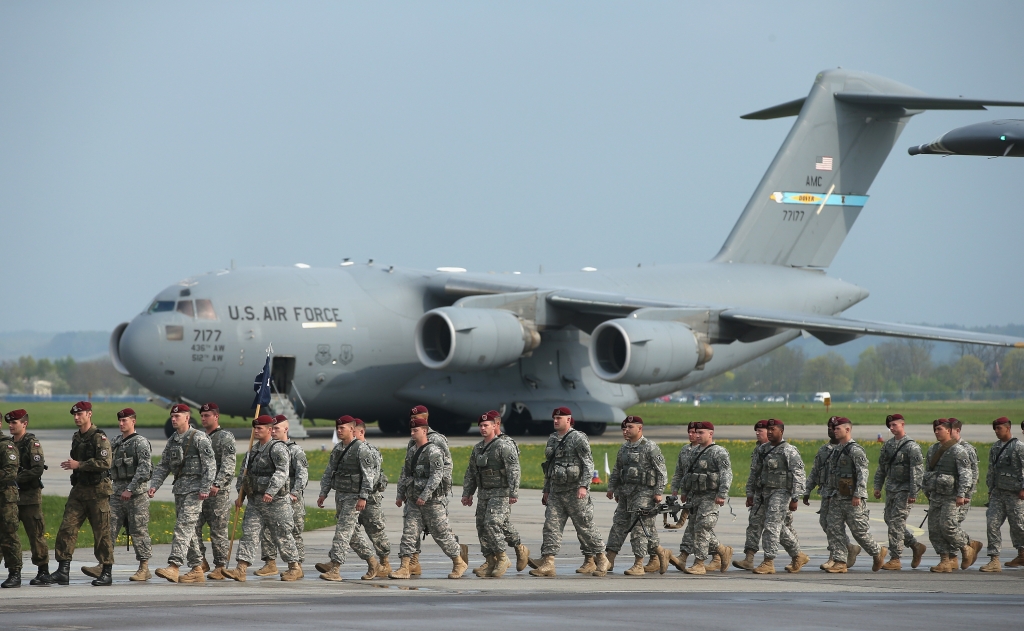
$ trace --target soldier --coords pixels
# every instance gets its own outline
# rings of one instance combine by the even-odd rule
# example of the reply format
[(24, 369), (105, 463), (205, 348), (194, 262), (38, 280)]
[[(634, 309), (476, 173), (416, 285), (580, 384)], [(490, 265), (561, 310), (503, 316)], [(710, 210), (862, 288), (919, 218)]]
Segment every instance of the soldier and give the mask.
[(969, 545), (969, 539), (960, 526), (960, 507), (968, 502), (972, 480), (970, 459), (964, 448), (952, 437), (952, 422), (944, 417), (933, 421), (933, 432), (938, 442), (931, 445), (925, 457), (926, 467), (922, 481), (922, 488), (929, 501), (928, 518), (929, 537), (933, 548), (940, 557), (940, 563), (930, 568), (932, 572), (949, 573), (956, 568), (956, 551), (964, 551), (965, 560), (974, 551)]
[(62, 523), (56, 537), (55, 554), (59, 568), (51, 576), (58, 585), (68, 585), (70, 578), (70, 565), (77, 541), (79, 531), (87, 518), (93, 531), (95, 556), (102, 566), (100, 576), (91, 582), (96, 586), (108, 586), (112, 584), (111, 573), (114, 557), (110, 526), (109, 499), (112, 489), (108, 471), (112, 462), (112, 450), (106, 435), (92, 424), (92, 404), (87, 401), (80, 401), (70, 409), (78, 429), (72, 439), (72, 445), (69, 459), (61, 462), (61, 468), (71, 472), (72, 488), (65, 506)]
[[(967, 454), (970, 461), (972, 480), (967, 502), (958, 508), (959, 512), (959, 520), (961, 529), (969, 511), (971, 498), (976, 494), (980, 477), (979, 468), (979, 457), (977, 451), (971, 443), (961, 439), (962, 422), (950, 416), (952, 438), (957, 441)], [(965, 553), (960, 569), (966, 569), (972, 565), (983, 547), (982, 542), (968, 538), (968, 546), (972, 552)]]
[(855, 540), (873, 557), (872, 571), (879, 571), (885, 560), (887, 548), (876, 543), (870, 533), (869, 512), (866, 506), (867, 498), (868, 460), (863, 448), (852, 439), (852, 423), (847, 417), (835, 417), (830, 421), (837, 444), (828, 463), (829, 487), (837, 489), (829, 504), (826, 535), (832, 544), (834, 564), (824, 570), (829, 573), (846, 573), (848, 569), (847, 562), (847, 551), (840, 542), (845, 538), (845, 528), (848, 527)]
[[(753, 570), (755, 555), (759, 549), (759, 543), (762, 536), (764, 512), (759, 506), (748, 511), (748, 524), (745, 535), (744, 554), (744, 560), (737, 559), (732, 562), (733, 566), (739, 569)], [(757, 453), (757, 447), (767, 442), (767, 420), (759, 420), (754, 425), (756, 445), (751, 457), (751, 470), (755, 469), (753, 460)], [(752, 477), (748, 477), (746, 492), (747, 496), (758, 496), (755, 489), (757, 481)], [(674, 476), (673, 492), (677, 493), (679, 489)], [(676, 475), (681, 478), (679, 466), (677, 465)], [(682, 459), (682, 452), (679, 458)]]
[[(797, 511), (799, 497), (804, 493), (806, 484), (804, 464), (797, 449), (784, 440), (784, 423), (777, 419), (768, 419), (766, 425), (768, 442), (757, 447), (751, 461), (751, 478), (756, 479), (756, 486), (747, 488), (754, 490), (765, 514), (762, 541), (764, 556), (762, 563), (752, 571), (757, 574), (775, 574), (774, 560), (780, 543), (791, 556), (793, 562), (784, 568), (789, 572), (797, 572), (810, 559), (800, 550), (798, 538), (794, 529), (786, 525), (787, 512)], [(755, 503), (755, 497), (748, 492), (745, 505), (751, 509)]]
[(545, 448), (546, 461), (542, 465), (545, 479), (541, 504), (546, 505), (545, 522), (543, 527), (542, 560), (529, 573), (534, 576), (556, 576), (554, 558), (560, 549), (562, 536), (567, 519), (571, 519), (580, 541), (583, 554), (593, 556), (595, 565), (594, 576), (604, 576), (610, 568), (610, 563), (605, 554), (605, 546), (594, 523), (592, 499), (589, 492), (594, 466), (590, 445), (584, 433), (573, 428), (574, 422), (569, 408), (563, 406), (554, 409), (552, 415), (555, 432), (550, 435)]
[(485, 565), (473, 571), (479, 577), (501, 577), (512, 564), (505, 551), (507, 533), (511, 524), (511, 514), (510, 505), (517, 502), (521, 476), (518, 447), (512, 439), (500, 433), (500, 413), (492, 410), (480, 416), (478, 424), (483, 440), (476, 444), (472, 450), (464, 477), (462, 505), (472, 507), (474, 493), (478, 494), (478, 502), (476, 510), (476, 527), (482, 550), (486, 559)]
[(920, 488), (923, 472), (923, 456), (919, 445), (906, 435), (904, 417), (897, 413), (886, 416), (886, 425), (893, 436), (881, 448), (879, 463), (874, 479), (874, 498), (879, 499), (884, 484), (886, 493), (884, 516), (888, 531), (890, 559), (880, 569), (893, 571), (901, 569), (901, 555), (904, 546), (911, 548), (913, 556), (911, 565), (914, 569), (919, 566), (926, 548), (925, 544), (918, 542), (906, 522)]
[(168, 476), (174, 472), (173, 490), (175, 501), (176, 523), (167, 567), (156, 569), (156, 575), (171, 582), (194, 583), (205, 583), (205, 574), (197, 557), (192, 560), (191, 571), (181, 576), (178, 569), (185, 563), (196, 536), (196, 526), (202, 510), (202, 502), (208, 498), (216, 472), (216, 461), (210, 437), (190, 425), (190, 407), (180, 402), (171, 407), (171, 420), (174, 432), (165, 444), (160, 461), (154, 470), (147, 494), (152, 498)]
[(351, 545), (358, 555), (368, 563), (368, 570), (363, 580), (375, 579), (379, 565), (374, 555), (374, 550), (358, 532), (358, 514), (365, 510), (368, 499), (372, 495), (375, 481), (380, 472), (376, 459), (363, 441), (356, 438), (356, 419), (348, 415), (336, 419), (336, 431), (339, 441), (334, 447), (320, 482), (320, 491), (317, 501), (318, 507), (322, 507), (332, 488), (335, 492), (337, 524), (327, 564), (315, 564), (321, 579), (329, 581), (342, 581), (339, 570), (345, 562), (347, 547)]
[[(277, 415), (271, 433), (273, 439), (283, 442), (288, 448), (290, 454), (289, 477), (289, 498), (293, 516), (292, 525), (292, 534), (298, 551), (300, 564), (305, 562), (302, 534), (304, 530), (306, 513), (303, 498), (303, 493), (308, 481), (308, 461), (304, 450), (290, 438), (288, 433), (290, 426), (288, 419), (283, 415)], [(269, 535), (268, 529), (265, 524), (260, 536), (261, 554), (264, 566), (255, 572), (255, 576), (267, 576), (277, 573), (276, 558), (278, 552)]]
[(1020, 566), (1024, 558), (1024, 444), (1012, 437), (1011, 421), (1005, 416), (992, 421), (997, 440), (990, 449), (989, 464), (986, 481), (989, 492), (989, 504), (986, 514), (989, 563), (978, 569), (983, 572), (1001, 572), (999, 556), (1001, 544), (1001, 529), (1003, 522), (1008, 520), (1012, 546), (1018, 550), (1018, 556), (1006, 564), (1012, 567)]
[[(374, 461), (374, 469), (377, 473), (371, 495), (367, 498), (366, 507), (359, 512), (358, 524), (365, 532), (372, 545), (379, 562), (378, 562), (374, 576), (364, 575), (363, 580), (375, 578), (386, 578), (393, 571), (389, 560), (391, 548), (386, 532), (386, 521), (383, 511), (383, 493), (389, 481), (383, 470), (383, 458), (380, 450), (365, 440), (365, 424), (362, 419), (356, 418), (356, 438), (364, 443), (369, 450)], [(357, 551), (363, 548), (360, 544), (361, 538), (357, 529), (349, 546)], [(369, 567), (373, 567), (368, 558), (364, 558)]]
[(18, 513), (19, 490), (17, 480), (19, 469), (19, 461), (18, 450), (11, 439), (0, 430), (0, 499), (0, 548), (10, 576), (0, 584), (1, 588), (16, 588), (21, 587), (22, 552), (18, 526), (19, 522)]
[(114, 483), (110, 498), (111, 514), (111, 538), (115, 541), (122, 525), (126, 526), (126, 536), (131, 536), (139, 568), (128, 580), (136, 582), (145, 582), (151, 578), (148, 563), (152, 555), (152, 546), (149, 531), (150, 499), (146, 491), (152, 474), (152, 447), (150, 441), (136, 432), (136, 412), (129, 407), (117, 412), (120, 434), (112, 442), (113, 459), (110, 471)]
[(205, 403), (200, 408), (201, 423), (210, 441), (214, 453), (215, 473), (210, 489), (209, 497), (202, 502), (201, 510), (196, 526), (196, 536), (189, 550), (187, 561), (190, 567), (199, 564), (204, 572), (209, 571), (210, 567), (205, 555), (206, 551), (202, 530), (205, 524), (209, 524), (210, 538), (214, 561), (214, 570), (206, 576), (213, 580), (224, 580), (229, 550), (229, 526), (232, 503), (230, 497), (230, 486), (234, 477), (236, 462), (236, 449), (234, 435), (219, 426), (219, 406), (215, 403)]
[(281, 574), (281, 581), (297, 581), (303, 577), (298, 551), (292, 534), (294, 519), (288, 495), (290, 453), (287, 447), (280, 441), (273, 439), (271, 430), (275, 419), (268, 415), (261, 415), (252, 422), (255, 443), (243, 459), (243, 475), (236, 481), (236, 490), (240, 493), (234, 504), (236, 509), (240, 509), (247, 498), (249, 503), (243, 521), (243, 536), (239, 543), (236, 568), (222, 571), (227, 578), (244, 582), (246, 578), (246, 570), (256, 557), (261, 530), (266, 525), (273, 542), (288, 565), (288, 570)]
[(681, 480), (682, 501), (691, 507), (687, 530), (693, 543), (691, 551), (695, 558), (691, 567), (682, 569), (686, 574), (702, 575), (706, 573), (705, 561), (710, 553), (717, 553), (720, 572), (726, 572), (733, 553), (732, 548), (720, 544), (713, 530), (718, 521), (719, 507), (725, 504), (733, 477), (729, 454), (724, 448), (714, 443), (714, 425), (707, 421), (694, 423), (698, 446), (690, 452), (687, 468)]
[(442, 449), (428, 439), (428, 419), (422, 415), (414, 415), (410, 422), (410, 430), (416, 449), (412, 456), (405, 464), (398, 486), (396, 505), (402, 507), (403, 503), (407, 504), (400, 548), (401, 566), (389, 575), (391, 579), (407, 579), (411, 577), (411, 558), (416, 552), (419, 539), (424, 527), (428, 530), (435, 541), (453, 562), (453, 571), (447, 575), (451, 579), (459, 579), (469, 567), (464, 557), (466, 553), (453, 534), (450, 528), (444, 498), (443, 482), (446, 466)]
[[(693, 422), (689, 422), (687, 428), (689, 442), (681, 448), (677, 458), (676, 466), (669, 487), (673, 496), (678, 496), (681, 491), (682, 480), (689, 463), (689, 456), (697, 446), (697, 437)], [(670, 553), (668, 561), (680, 571), (685, 571), (685, 562), (692, 548), (692, 531), (685, 530), (680, 546), (680, 556), (678, 557)], [(688, 507), (684, 505), (678, 527), (685, 528), (689, 513)]]
[(19, 489), (18, 511), (19, 519), (24, 526), (30, 544), (32, 555), (32, 563), (37, 566), (37, 575), (28, 584), (35, 586), (53, 584), (48, 567), (49, 553), (45, 535), (45, 525), (41, 506), (42, 474), (46, 468), (44, 454), (40, 443), (34, 434), (28, 432), (29, 414), (23, 409), (17, 409), (5, 415), (11, 433), (11, 437), (19, 453), (20, 458), (17, 482)]
[[(838, 417), (833, 416), (828, 420), (827, 431), (829, 442), (821, 446), (815, 456), (812, 466), (811, 473), (808, 477), (808, 486), (803, 497), (804, 506), (809, 505), (810, 494), (817, 485), (821, 499), (819, 509), (819, 524), (825, 534), (829, 532), (827, 521), (829, 504), (838, 491), (831, 486), (828, 474), (831, 456), (835, 453), (835, 447), (838, 443), (834, 433), (834, 422)], [(845, 528), (833, 534), (835, 541), (829, 540), (828, 545), (830, 555), (828, 560), (819, 566), (823, 571), (833, 566), (836, 561), (832, 546), (847, 549), (847, 568), (853, 567), (861, 549), (860, 545), (850, 544)], [(790, 513), (788, 525), (792, 527), (792, 513)]]

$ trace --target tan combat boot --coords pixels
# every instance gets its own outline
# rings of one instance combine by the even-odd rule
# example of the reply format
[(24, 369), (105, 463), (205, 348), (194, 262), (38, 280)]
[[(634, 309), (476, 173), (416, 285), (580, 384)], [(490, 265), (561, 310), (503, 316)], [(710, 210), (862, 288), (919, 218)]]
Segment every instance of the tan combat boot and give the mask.
[(707, 572), (722, 571), (722, 565), (720, 556), (716, 553), (711, 556), (710, 562), (705, 564), (705, 568)]
[(792, 557), (791, 564), (785, 566), (785, 570), (790, 573), (796, 573), (800, 572), (801, 568), (809, 562), (809, 557), (804, 553), (801, 550), (796, 557)]
[(389, 561), (389, 556), (385, 556), (380, 558), (376, 578), (388, 578), (392, 571), (392, 567)]
[(239, 582), (245, 582), (247, 578), (246, 574), (249, 563), (241, 561), (237, 561), (235, 570), (227, 569), (223, 570), (223, 573), (226, 577)]
[(646, 573), (643, 562), (643, 557), (635, 557), (634, 564), (623, 572), (625, 576), (642, 576)]
[(1000, 561), (998, 556), (991, 556), (989, 562), (983, 566), (979, 568), (979, 571), (988, 573), (1001, 572), (1002, 570), (1002, 565)]
[(459, 544), (460, 550), (460, 556), (463, 561), (468, 567), (469, 559), (469, 549), (468, 545), (464, 544)]
[(205, 573), (202, 569), (201, 565), (197, 565), (187, 573), (179, 577), (178, 582), (181, 583), (206, 583), (206, 578)]
[(819, 566), (821, 570), (826, 570), (830, 567), (835, 563), (834, 559), (830, 557), (827, 561)]
[(963, 571), (971, 566), (977, 559), (979, 553), (983, 547), (983, 545), (980, 541), (970, 540), (968, 545), (961, 549), (963, 556), (963, 560), (960, 567)]
[(576, 573), (587, 574), (591, 574), (596, 568), (593, 555), (585, 555), (584, 563), (580, 567), (576, 569)]
[(468, 568), (468, 564), (464, 558), (460, 555), (453, 558), (453, 569), (448, 575), (448, 579), (460, 579)]
[(706, 568), (704, 562), (704, 560), (697, 558), (690, 567), (683, 569), (684, 573), (694, 575), (706, 575)]
[(881, 546), (877, 554), (873, 557), (872, 570), (874, 573), (880, 570), (885, 561), (885, 556), (889, 549), (885, 546)]
[(92, 578), (98, 578), (102, 572), (102, 564), (94, 566), (82, 566), (81, 571), (86, 575)]
[(204, 557), (201, 562), (200, 566), (202, 571), (205, 573), (205, 572), (209, 572), (211, 568), (206, 558)]
[(940, 562), (936, 565), (931, 567), (930, 570), (931, 572), (940, 573), (948, 573), (952, 572), (952, 568), (950, 566), (950, 558), (948, 554), (940, 554)]
[(730, 562), (733, 556), (733, 548), (728, 546), (719, 545), (716, 557), (721, 565), (717, 570), (721, 573), (725, 573), (728, 569), (730, 565)]
[(671, 552), (667, 549), (659, 545), (656, 554), (659, 560), (659, 573), (662, 574), (666, 573), (670, 563)]
[(165, 568), (160, 568), (155, 571), (156, 576), (163, 578), (171, 582), (177, 583), (179, 579), (179, 567), (172, 563), (171, 563)]
[(644, 566), (645, 573), (652, 573), (659, 572), (661, 567), (660, 561), (657, 554), (651, 554), (649, 562)]
[(882, 570), (891, 571), (898, 571), (902, 569), (901, 559), (898, 557), (891, 557), (890, 560), (883, 564), (881, 567)]
[(611, 562), (606, 553), (598, 553), (595, 557), (595, 564), (596, 568), (592, 574), (592, 576), (602, 577), (606, 575), (611, 567)]
[(755, 551), (748, 549), (744, 549), (744, 559), (740, 560), (738, 559), (733, 561), (732, 564), (735, 568), (746, 570), (754, 570), (754, 565)]
[(852, 568), (855, 564), (857, 557), (861, 552), (862, 550), (861, 546), (854, 544), (849, 544), (847, 547), (848, 555), (848, 559), (846, 564), (848, 568)]
[(278, 573), (278, 569), (276, 563), (276, 559), (269, 559), (265, 561), (263, 566), (255, 571), (253, 575), (261, 577), (274, 575)]
[(549, 577), (557, 575), (553, 555), (543, 555), (540, 561), (537, 568), (530, 570), (529, 574), (533, 576), (542, 577)]
[(494, 566), (494, 555), (486, 555), (484, 563), (478, 567), (473, 569), (471, 572), (479, 577), (487, 577)]
[(422, 569), (419, 560), (419, 553), (414, 553), (409, 559), (409, 576), (422, 576)]
[(848, 573), (848, 565), (849, 564), (837, 561), (834, 561), (832, 565), (828, 569), (824, 570), (828, 573)]
[(366, 560), (367, 564), (367, 572), (360, 578), (363, 580), (370, 580), (376, 578), (378, 573), (379, 567), (380, 565), (376, 557), (372, 556)]
[(911, 565), (912, 568), (917, 568), (920, 564), (927, 547), (924, 543), (916, 542), (911, 547), (913, 555)]
[(774, 558), (767, 558), (767, 557), (763, 559), (762, 563), (753, 569), (753, 573), (758, 574), (775, 574)]
[(674, 554), (670, 555), (669, 561), (671, 565), (681, 572), (685, 571), (685, 564), (689, 554), (681, 551), (677, 558)]
[(411, 557), (400, 557), (401, 564), (400, 567), (396, 569), (389, 574), (389, 578), (394, 579), (409, 579), (411, 576)]
[(214, 568), (214, 570), (207, 575), (207, 578), (211, 580), (225, 580), (226, 578), (224, 571), (226, 569), (224, 565), (219, 565)]
[(527, 567), (529, 558), (529, 549), (521, 543), (516, 545), (514, 549), (516, 554), (516, 568), (517, 572), (520, 572)]
[(147, 581), (152, 577), (148, 567), (148, 561), (140, 561), (138, 570), (133, 575), (129, 577), (129, 580), (135, 582), (143, 582)]
[[(608, 562), (608, 566), (607, 571), (613, 570), (616, 557), (617, 557), (618, 551), (606, 551), (605, 556)], [(596, 564), (595, 567), (596, 570)]]
[(304, 577), (304, 574), (301, 567), (301, 564), (297, 562), (289, 562), (288, 566), (288, 570), (281, 574), (281, 581), (297, 581)]
[(494, 565), (489, 574), (484, 575), (495, 578), (501, 578), (508, 569), (512, 565), (510, 560), (506, 553), (503, 551), (494, 557)]
[(1005, 563), (1005, 567), (1020, 567), (1024, 566), (1024, 548), (1020, 548), (1018, 552), (1018, 556), (1011, 560)]

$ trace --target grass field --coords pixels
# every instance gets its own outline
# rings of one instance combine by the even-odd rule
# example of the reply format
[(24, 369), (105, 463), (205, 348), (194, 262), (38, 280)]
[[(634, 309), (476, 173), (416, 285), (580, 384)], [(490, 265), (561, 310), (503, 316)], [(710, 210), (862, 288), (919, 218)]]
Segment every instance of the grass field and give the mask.
[[(126, 407), (130, 407), (137, 412), (137, 427), (163, 427), (169, 416), (169, 410), (154, 403), (137, 403), (131, 404), (94, 402), (93, 407), (93, 423), (101, 428), (118, 428), (116, 413)], [(20, 408), (26, 409), (30, 417), (29, 431), (36, 429), (58, 429), (62, 428), (75, 429), (73, 419), (69, 411), (74, 403), (64, 402), (21, 403), (13, 402), (0, 402), (0, 411), (5, 412)], [(226, 415), (221, 415), (221, 425), (227, 427), (247, 427), (251, 425), (251, 418), (232, 418)], [(199, 419), (198, 411), (193, 410), (193, 418), (198, 425)], [(7, 428), (5, 423), (4, 427), (5, 433)]]

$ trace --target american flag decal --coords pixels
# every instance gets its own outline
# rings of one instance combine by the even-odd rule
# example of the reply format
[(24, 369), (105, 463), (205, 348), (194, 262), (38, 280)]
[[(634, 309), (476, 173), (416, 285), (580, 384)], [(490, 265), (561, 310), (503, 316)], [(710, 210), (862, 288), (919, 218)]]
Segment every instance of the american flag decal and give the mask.
[(833, 158), (829, 156), (817, 156), (815, 164), (815, 170), (831, 171), (833, 167)]

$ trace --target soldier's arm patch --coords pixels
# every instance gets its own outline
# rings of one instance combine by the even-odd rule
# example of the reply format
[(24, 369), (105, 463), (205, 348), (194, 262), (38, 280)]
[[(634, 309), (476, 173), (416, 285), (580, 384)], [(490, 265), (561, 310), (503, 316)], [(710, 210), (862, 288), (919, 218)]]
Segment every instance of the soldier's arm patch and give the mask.
[(105, 457), (108, 455), (108, 451), (105, 449), (104, 449), (100, 451), (100, 455), (101, 457)]
[(41, 459), (42, 458), (38, 455), (34, 455), (36, 456), (33, 456), (33, 460), (36, 461), (40, 461)]
[(10, 460), (14, 461), (18, 458), (13, 454), (10, 454), (9, 457)]

